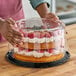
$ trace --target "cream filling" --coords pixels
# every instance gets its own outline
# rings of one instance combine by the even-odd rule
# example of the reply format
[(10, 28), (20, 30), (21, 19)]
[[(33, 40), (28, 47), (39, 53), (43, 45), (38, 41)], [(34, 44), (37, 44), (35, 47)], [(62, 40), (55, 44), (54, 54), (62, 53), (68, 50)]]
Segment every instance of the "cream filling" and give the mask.
[(18, 48), (14, 48), (14, 52), (18, 54), (29, 56), (33, 56), (39, 58), (44, 56), (49, 57), (49, 56), (58, 54), (62, 51), (53, 50), (55, 51), (52, 53), (47, 52), (45, 51), (44, 53), (40, 53), (36, 51), (26, 52), (25, 50), (19, 51), (18, 52)]
[(49, 38), (44, 38), (46, 37), (42, 38), (33, 38), (33, 39), (26, 37), (27, 38), (23, 38), (24, 43), (25, 42), (36, 43), (36, 42), (39, 43), (49, 42), (53, 42), (54, 40), (54, 38), (53, 37)]
[(53, 42), (55, 40), (60, 40), (60, 39), (65, 37), (59, 35), (54, 37), (53, 36), (50, 38), (44, 38), (46, 37), (42, 38), (31, 38), (33, 39), (26, 37), (25, 39), (23, 36), (23, 41), (25, 42), (36, 43), (36, 42), (39, 43), (49, 42)]

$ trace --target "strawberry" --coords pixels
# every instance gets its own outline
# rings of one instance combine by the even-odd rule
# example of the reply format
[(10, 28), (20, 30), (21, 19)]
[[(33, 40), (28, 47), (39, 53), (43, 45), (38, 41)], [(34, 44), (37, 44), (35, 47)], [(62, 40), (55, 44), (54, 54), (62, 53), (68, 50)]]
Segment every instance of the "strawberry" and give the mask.
[(34, 50), (31, 49), (26, 49), (26, 52), (30, 52)]
[(50, 33), (50, 37), (53, 36), (53, 32), (48, 32)]
[(49, 32), (45, 32), (45, 37), (50, 38), (51, 36)]
[(39, 53), (44, 53), (44, 50), (38, 50)]
[(34, 33), (30, 32), (32, 33), (28, 33), (28, 37), (32, 39), (33, 37), (34, 39)]
[(45, 32), (40, 32), (40, 38), (46, 37), (45, 36)]
[(26, 49), (21, 47), (20, 46), (19, 51), (22, 51)]
[(55, 48), (52, 48), (47, 50), (49, 53), (52, 53), (54, 49)]
[(34, 51), (32, 49), (28, 49), (28, 52)]
[(28, 37), (28, 33), (26, 31), (24, 34), (24, 37)]

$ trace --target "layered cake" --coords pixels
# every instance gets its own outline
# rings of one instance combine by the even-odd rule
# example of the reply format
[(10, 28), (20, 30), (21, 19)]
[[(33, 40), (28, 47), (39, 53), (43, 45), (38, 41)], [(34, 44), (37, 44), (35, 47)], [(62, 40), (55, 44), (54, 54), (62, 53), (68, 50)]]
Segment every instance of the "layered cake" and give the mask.
[(59, 29), (53, 30), (53, 31), (49, 29), (35, 30), (28, 30), (24, 29), (23, 31), (23, 29), (19, 31), (23, 34), (23, 36), (22, 41), (18, 44), (15, 46), (14, 47), (14, 52), (13, 57), (17, 59), (18, 60), (30, 62), (40, 63), (49, 62), (55, 61), (60, 59), (64, 57), (64, 52), (65, 54), (64, 47), (64, 43), (65, 45), (64, 40), (64, 31), (63, 29)]

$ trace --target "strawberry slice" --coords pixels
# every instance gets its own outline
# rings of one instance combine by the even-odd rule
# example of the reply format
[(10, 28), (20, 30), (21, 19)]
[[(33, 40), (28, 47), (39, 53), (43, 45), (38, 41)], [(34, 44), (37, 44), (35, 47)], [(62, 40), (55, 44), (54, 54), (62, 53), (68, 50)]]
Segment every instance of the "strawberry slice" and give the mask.
[(22, 51), (26, 49), (21, 47), (20, 46), (19, 51)]
[(50, 38), (52, 35), (52, 33), (45, 31), (41, 32), (43, 31), (36, 31), (35, 30), (34, 37), (41, 38), (46, 37)]
[(28, 37), (28, 33), (26, 31), (24, 34), (24, 37)]
[(46, 37), (45, 36), (45, 32), (40, 32), (40, 38)]
[(28, 33), (28, 37), (32, 39), (33, 37), (34, 39), (34, 33), (32, 32), (30, 33)]
[(34, 51), (32, 49), (28, 49), (28, 52)]
[(52, 53), (54, 49), (55, 48), (52, 48), (47, 50), (49, 53)]
[(30, 52), (34, 50), (31, 49), (26, 49), (26, 52)]
[(53, 36), (53, 32), (48, 32), (50, 33), (50, 37)]
[(44, 53), (44, 50), (38, 50), (39, 53)]

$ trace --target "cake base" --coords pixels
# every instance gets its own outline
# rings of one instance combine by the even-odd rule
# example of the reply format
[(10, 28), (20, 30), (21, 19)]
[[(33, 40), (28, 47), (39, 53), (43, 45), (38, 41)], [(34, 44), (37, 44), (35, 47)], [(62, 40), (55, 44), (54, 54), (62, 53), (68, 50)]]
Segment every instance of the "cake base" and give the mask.
[(14, 58), (13, 57), (13, 53), (14, 52), (10, 51), (6, 54), (6, 59), (10, 62), (16, 65), (25, 67), (36, 68), (44, 68), (56, 66), (64, 63), (67, 62), (70, 57), (69, 51), (68, 53), (67, 50), (65, 54), (64, 57), (59, 60), (51, 62), (41, 63), (39, 63), (27, 62), (28, 61), (24, 62), (26, 61), (21, 61)]

